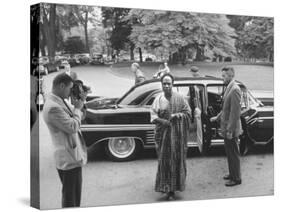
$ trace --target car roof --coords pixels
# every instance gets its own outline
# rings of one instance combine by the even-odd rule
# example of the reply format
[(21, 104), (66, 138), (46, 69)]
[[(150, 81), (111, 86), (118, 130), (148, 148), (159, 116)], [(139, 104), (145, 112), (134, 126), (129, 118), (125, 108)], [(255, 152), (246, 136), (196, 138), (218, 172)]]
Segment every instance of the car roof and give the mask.
[[(210, 76), (206, 75), (208, 76), (192, 77), (174, 77), (174, 85), (189, 83), (209, 85), (207, 84), (221, 84), (223, 83), (223, 79), (218, 77), (212, 76)], [(139, 84), (134, 86), (135, 87), (141, 86), (149, 83), (158, 82), (161, 80), (159, 79), (149, 79), (151, 80), (147, 80)], [(241, 82), (236, 80), (237, 83), (241, 85), (244, 85)]]
[[(213, 84), (218, 83), (220, 84), (224, 81), (220, 78), (214, 77), (206, 77), (202, 76), (204, 77), (175, 77), (174, 79), (174, 83), (175, 85), (179, 84), (183, 84), (189, 82), (187, 83), (202, 84), (209, 84), (209, 83)], [(147, 84), (155, 82), (159, 82), (162, 80), (160, 79), (149, 79), (151, 80), (147, 80), (137, 85), (134, 86), (136, 87), (141, 86)]]
[[(205, 86), (210, 85), (223, 85), (223, 79), (221, 78), (210, 76), (203, 76), (201, 77), (175, 77), (174, 80), (174, 85), (176, 86), (188, 84), (200, 84)], [(147, 80), (139, 84), (132, 86), (117, 102), (119, 105), (120, 101), (121, 101), (134, 90), (140, 87), (151, 84), (151, 86), (156, 86), (156, 84), (160, 83), (161, 80), (159, 79), (149, 79), (151, 80)], [(240, 86), (245, 87), (242, 82), (236, 81)]]

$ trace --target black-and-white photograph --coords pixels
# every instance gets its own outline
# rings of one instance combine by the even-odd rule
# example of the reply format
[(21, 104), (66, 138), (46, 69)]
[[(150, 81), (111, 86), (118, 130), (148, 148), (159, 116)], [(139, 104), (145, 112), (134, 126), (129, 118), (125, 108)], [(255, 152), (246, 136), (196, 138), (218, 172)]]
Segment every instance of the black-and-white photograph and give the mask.
[(83, 207), (185, 201), (274, 195), (274, 56), (274, 17), (269, 17), (195, 12), (63, 4), (41, 3), (30, 7), (30, 28), (31, 44), (30, 59), (31, 99), (30, 103), (31, 159), (31, 206), (42, 209), (55, 209), (69, 207)]

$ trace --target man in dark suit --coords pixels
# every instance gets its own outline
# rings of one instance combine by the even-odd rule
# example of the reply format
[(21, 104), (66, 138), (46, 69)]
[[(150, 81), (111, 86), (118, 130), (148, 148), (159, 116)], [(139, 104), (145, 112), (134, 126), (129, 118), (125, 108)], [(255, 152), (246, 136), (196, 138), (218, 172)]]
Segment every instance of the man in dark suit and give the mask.
[(225, 90), (223, 98), (222, 111), (215, 117), (211, 117), (211, 122), (216, 121), (220, 121), (221, 131), (224, 138), (224, 144), (228, 162), (229, 174), (223, 177), (226, 180), (228, 180), (225, 185), (228, 186), (233, 186), (238, 185), (242, 183), (241, 178), (240, 168), (239, 149), (238, 143), (239, 141), (239, 137), (242, 133), (241, 120), (240, 121), (241, 108), (240, 104), (241, 100), (241, 91), (239, 85), (235, 82), (234, 77), (235, 73), (233, 67), (224, 67), (222, 70), (222, 75), (224, 82), (227, 86), (226, 90)]
[(81, 199), (82, 177), (82, 167), (87, 163), (87, 149), (80, 130), (81, 120), (84, 115), (83, 106), (84, 96), (79, 99), (72, 98), (72, 102), (73, 106), (67, 103), (66, 99), (70, 98), (73, 81), (71, 77), (65, 73), (63, 73), (56, 76), (53, 81), (52, 93), (48, 97), (43, 110), (43, 116), (51, 135), (56, 166), (62, 185), (62, 207), (79, 207)]

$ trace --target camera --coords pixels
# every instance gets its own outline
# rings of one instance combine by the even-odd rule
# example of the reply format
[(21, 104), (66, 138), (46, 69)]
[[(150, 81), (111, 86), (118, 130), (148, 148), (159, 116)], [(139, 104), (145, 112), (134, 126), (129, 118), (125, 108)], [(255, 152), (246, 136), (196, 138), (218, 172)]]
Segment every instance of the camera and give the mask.
[(78, 100), (82, 98), (81, 97), (82, 95), (90, 93), (91, 91), (90, 87), (83, 84), (84, 83), (80, 80), (76, 80), (73, 82), (73, 86), (71, 90), (71, 96), (76, 99)]

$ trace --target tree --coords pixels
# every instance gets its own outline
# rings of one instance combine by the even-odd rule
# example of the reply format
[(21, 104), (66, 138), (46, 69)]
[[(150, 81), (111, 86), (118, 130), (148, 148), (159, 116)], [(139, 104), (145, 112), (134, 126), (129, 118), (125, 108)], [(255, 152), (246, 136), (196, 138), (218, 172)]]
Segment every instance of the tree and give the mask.
[(35, 4), (37, 5), (33, 5), (29, 8), (31, 9), (30, 12), (30, 33), (31, 37), (30, 38), (31, 48), (30, 55), (31, 59), (34, 57), (38, 57), (39, 55), (39, 47), (38, 45), (40, 44), (39, 39), (40, 20), (40, 4)]
[(127, 16), (128, 12), (129, 13), (130, 9), (124, 8), (120, 8), (102, 7), (102, 11), (103, 23), (104, 27), (106, 28), (109, 33), (110, 30), (109, 40), (113, 49), (117, 51), (119, 54), (120, 50), (121, 50), (125, 49), (127, 44), (130, 46), (130, 54), (131, 60), (134, 60), (134, 47), (135, 49), (134, 43), (130, 41), (129, 36), (131, 33), (131, 25), (128, 20), (123, 19)]
[(69, 37), (66, 41), (64, 45), (64, 48), (65, 52), (69, 53), (70, 54), (81, 53), (85, 52), (85, 48), (86, 48), (83, 42), (79, 36), (72, 36), (74, 37)]
[(235, 32), (228, 24), (229, 21), (225, 15), (207, 14), (182, 12), (162, 11), (156, 11), (132, 9), (126, 18), (132, 20), (137, 20), (138, 24), (134, 24), (132, 30), (130, 37), (131, 40), (135, 45), (143, 48), (152, 49), (163, 47), (172, 53), (176, 53), (181, 62), (185, 62), (187, 50), (191, 48), (195, 48), (197, 53), (195, 58), (198, 60), (204, 59), (204, 49), (208, 48), (211, 51), (216, 52), (220, 52), (226, 55), (234, 55), (235, 53), (234, 41)]
[(268, 58), (269, 61), (273, 61), (273, 39), (274, 35), (273, 28), (273, 18), (262, 17), (244, 16), (238, 16), (231, 15), (227, 16), (230, 20), (230, 25), (234, 27), (236, 31), (237, 37), (236, 43), (235, 45), (240, 56), (247, 59)]
[(42, 3), (40, 9), (40, 14), (42, 30), (41, 32), (43, 33), (46, 39), (45, 39), (48, 51), (48, 55), (52, 61), (54, 59), (56, 48), (56, 4), (54, 4)]
[(89, 52), (90, 52), (89, 42), (88, 33), (88, 26), (89, 22), (93, 24), (94, 24), (99, 21), (96, 19), (95, 8), (95, 7), (83, 5), (84, 6), (72, 5), (72, 13), (76, 18), (76, 19), (80, 25), (81, 24), (84, 28), (85, 38), (86, 51)]

